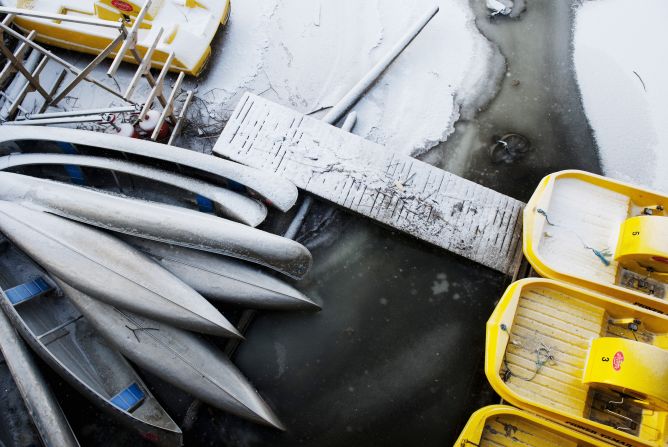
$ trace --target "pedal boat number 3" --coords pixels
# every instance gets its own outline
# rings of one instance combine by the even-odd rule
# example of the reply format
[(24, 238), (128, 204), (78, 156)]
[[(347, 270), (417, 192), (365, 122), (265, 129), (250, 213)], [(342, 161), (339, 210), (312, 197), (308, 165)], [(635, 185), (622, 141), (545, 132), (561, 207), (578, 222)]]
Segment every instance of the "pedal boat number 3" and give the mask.
[(504, 405), (492, 405), (483, 408), (473, 413), (456, 442), (454, 447), (611, 447), (608, 443), (604, 442), (516, 408)]
[(516, 281), (507, 290), (487, 323), (485, 373), (495, 391), (508, 403), (614, 445), (637, 447), (641, 446), (664, 447), (668, 444), (667, 428), (668, 420), (668, 317), (647, 310), (597, 293), (548, 279), (533, 278)]
[(530, 263), (541, 276), (561, 280), (601, 292), (660, 313), (668, 313), (668, 216), (665, 209), (668, 204), (667, 196), (604, 177), (581, 171), (562, 171), (544, 177), (524, 210), (524, 253)]
[[(153, 68), (161, 68), (171, 51), (175, 56), (172, 65), (175, 69), (196, 76), (200, 74), (211, 53), (210, 45), (219, 26), (227, 22), (230, 12), (230, 0), (152, 0), (137, 35), (137, 49), (143, 56), (152, 44), (161, 28), (163, 33), (152, 58)], [(92, 25), (23, 16), (16, 16), (15, 24), (24, 31), (36, 30), (36, 41), (67, 49), (97, 55), (119, 35), (116, 29)], [(5, 6), (27, 9), (43, 12), (98, 19), (115, 22), (123, 19), (131, 21), (126, 25), (130, 27), (144, 4), (142, 0), (5, 0)], [(135, 64), (135, 60), (129, 53), (124, 60)]]

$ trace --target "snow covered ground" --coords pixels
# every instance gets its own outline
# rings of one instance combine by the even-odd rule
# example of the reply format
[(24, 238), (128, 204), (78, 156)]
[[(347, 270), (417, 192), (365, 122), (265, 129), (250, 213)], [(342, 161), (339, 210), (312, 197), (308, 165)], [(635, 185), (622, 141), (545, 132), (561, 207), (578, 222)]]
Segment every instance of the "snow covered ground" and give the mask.
[(668, 85), (666, 79), (668, 60), (665, 55), (665, 44), (668, 40), (668, 4), (663, 0), (598, 0), (585, 2), (577, 11), (574, 45), (574, 58), (578, 80), (587, 116), (594, 131), (604, 172), (610, 176), (655, 188), (664, 192), (668, 191)]
[[(425, 13), (435, 0), (402, 1), (398, 0), (380, 0), (361, 2), (357, 0), (244, 0), (233, 3), (231, 19), (222, 43), (215, 51), (208, 72), (197, 90), (210, 103), (217, 104), (224, 113), (215, 119), (226, 118), (241, 94), (249, 90), (305, 113), (316, 112), (333, 105), (386, 52), (393, 46), (416, 20)], [(502, 58), (478, 31), (467, 0), (438, 0), (440, 11), (355, 108), (358, 113), (356, 133), (403, 153), (416, 155), (446, 139), (460, 115), (469, 114), (493, 96), (499, 76), (506, 70)]]

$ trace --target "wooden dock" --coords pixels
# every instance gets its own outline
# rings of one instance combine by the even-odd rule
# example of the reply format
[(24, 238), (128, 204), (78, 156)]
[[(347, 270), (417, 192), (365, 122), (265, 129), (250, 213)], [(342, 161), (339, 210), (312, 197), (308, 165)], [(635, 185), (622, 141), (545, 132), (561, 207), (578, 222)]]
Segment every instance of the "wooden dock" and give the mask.
[(284, 176), (309, 193), (506, 274), (513, 274), (521, 254), (521, 215), (524, 203), (410, 157), (396, 153), (380, 145), (247, 92), (241, 99), (214, 148), (215, 153), (238, 162)]

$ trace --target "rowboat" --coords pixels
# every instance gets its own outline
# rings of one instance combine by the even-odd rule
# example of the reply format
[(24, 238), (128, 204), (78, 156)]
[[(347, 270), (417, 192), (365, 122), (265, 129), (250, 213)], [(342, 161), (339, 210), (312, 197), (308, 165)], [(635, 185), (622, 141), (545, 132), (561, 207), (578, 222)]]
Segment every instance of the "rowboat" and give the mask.
[(2, 399), (0, 399), (0, 426), (7, 428), (0, 431), (0, 446), (28, 446), (39, 445), (40, 441), (40, 436), (34, 426), (34, 424), (10, 371), (5, 359), (0, 354), (0, 390), (2, 390)]
[(581, 171), (569, 170), (551, 174), (543, 179), (525, 208), (523, 219), (524, 255), (541, 276), (565, 281), (610, 295), (660, 313), (668, 313), (668, 216), (665, 209), (668, 204), (668, 196), (604, 177)]
[(213, 301), (240, 306), (245, 308), (275, 310), (321, 310), (319, 306), (290, 285), (255, 267), (230, 258), (202, 251), (162, 243), (146, 239), (122, 235), (122, 239), (155, 259), (160, 265), (207, 298)]
[(0, 201), (0, 230), (15, 244), (50, 273), (80, 288), (100, 300), (192, 330), (223, 336), (240, 337), (239, 333), (224, 316), (199, 294), (145, 255), (127, 244), (100, 230), (44, 212), (32, 210), (11, 202)]
[(69, 298), (102, 336), (129, 359), (144, 369), (216, 408), (218, 408), (254, 422), (280, 429), (285, 428), (273, 412), (224, 353), (208, 342), (195, 334), (112, 307), (89, 297), (60, 280), (55, 280)]
[(586, 289), (548, 279), (533, 278), (516, 281), (507, 289), (487, 323), (485, 372), (493, 388), (505, 401), (522, 409), (552, 420), (598, 439), (618, 445), (664, 447), (668, 441), (668, 317)]
[(507, 405), (491, 405), (480, 409), (473, 413), (456, 442), (454, 447), (596, 447), (610, 447), (609, 444), (532, 414)]
[(57, 291), (46, 275), (23, 254), (13, 246), (8, 246), (0, 257), (0, 268), (3, 272), (0, 285), (5, 293), (0, 295), (0, 305), (17, 330), (39, 356), (66, 381), (103, 410), (113, 415), (121, 422), (139, 432), (145, 438), (163, 446), (181, 446), (182, 434), (180, 429), (163, 409), (144, 383), (120, 353), (110, 348), (89, 323), (65, 297)]
[[(230, 0), (154, 0), (148, 7), (137, 36), (137, 51), (144, 55), (161, 32), (160, 37), (152, 58), (152, 66), (161, 68), (171, 52), (175, 55), (172, 67), (196, 76), (200, 74), (211, 53), (210, 45), (220, 25), (227, 22), (230, 12)], [(36, 40), (62, 48), (97, 55), (118, 36), (117, 23), (122, 20), (129, 21), (128, 26), (132, 24), (142, 9), (143, 1), (134, 0), (5, 0), (5, 5), (44, 13), (59, 14), (76, 19), (93, 19), (86, 23), (76, 23), (48, 18), (20, 15), (15, 20), (16, 25), (26, 32), (32, 30), (37, 32)], [(137, 63), (129, 54), (124, 60), (128, 62)], [(116, 55), (115, 50), (109, 57)]]

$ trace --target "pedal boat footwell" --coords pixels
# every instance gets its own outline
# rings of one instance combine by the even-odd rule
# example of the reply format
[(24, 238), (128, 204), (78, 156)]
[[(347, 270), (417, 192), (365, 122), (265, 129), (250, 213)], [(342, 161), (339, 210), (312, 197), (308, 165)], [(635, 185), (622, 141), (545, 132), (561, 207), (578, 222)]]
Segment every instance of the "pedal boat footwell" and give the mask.
[(456, 442), (454, 447), (601, 447), (609, 447), (611, 445), (537, 416), (510, 406), (502, 405), (491, 405), (480, 409), (473, 413)]
[[(582, 171), (568, 170), (548, 175), (540, 183), (524, 210), (523, 223), (523, 245), (526, 258), (541, 276), (564, 281), (628, 301), (636, 305), (661, 313), (668, 313), (668, 274), (639, 269), (630, 269), (617, 260), (622, 253), (623, 230), (632, 231), (629, 225), (635, 219), (649, 220), (654, 233), (655, 247), (659, 254), (668, 252), (668, 219), (663, 211), (652, 214), (653, 209), (664, 210), (668, 203), (668, 196), (604, 177)], [(668, 253), (663, 256), (646, 256), (668, 262)]]
[[(506, 401), (520, 408), (550, 419), (615, 445), (665, 447), (668, 443), (667, 421), (666, 392), (668, 388), (668, 369), (664, 366), (668, 358), (668, 318), (625, 302), (553, 280), (535, 278), (517, 281), (508, 288), (487, 323), (485, 372), (495, 391)], [(610, 344), (616, 347), (609, 354), (600, 350)], [(629, 378), (628, 371), (637, 371)]]

